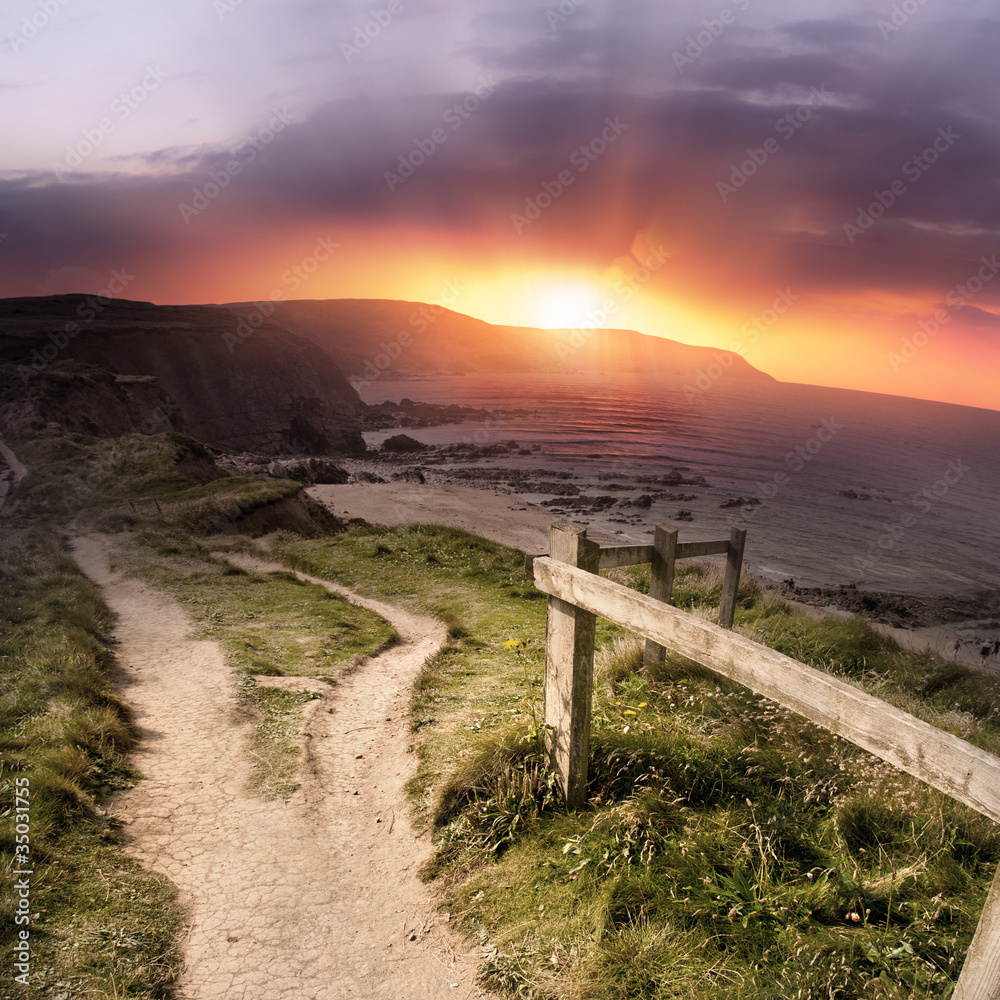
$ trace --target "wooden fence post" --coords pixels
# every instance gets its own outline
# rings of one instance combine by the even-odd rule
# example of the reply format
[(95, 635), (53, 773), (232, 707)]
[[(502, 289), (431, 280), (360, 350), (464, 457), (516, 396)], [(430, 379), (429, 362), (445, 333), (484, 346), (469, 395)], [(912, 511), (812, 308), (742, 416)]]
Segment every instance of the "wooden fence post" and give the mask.
[[(548, 730), (547, 743), (549, 768), (557, 774), (564, 798), (571, 808), (581, 807), (586, 801), (596, 619), (594, 615), (572, 604), (550, 596), (548, 600), (544, 694), (544, 720)], [(550, 535), (550, 558), (596, 573), (598, 569), (599, 545), (586, 539), (586, 529), (567, 521), (553, 524)]]
[(967, 953), (964, 965), (952, 996), (954, 1000), (1000, 1000), (1000, 867), (998, 867), (976, 931)]
[(731, 628), (733, 624), (735, 607), (739, 585), (746, 538), (746, 530), (733, 527), (731, 531), (726, 567), (718, 620), (719, 625), (725, 628)]
[[(672, 604), (672, 592), (678, 535), (678, 531), (666, 525), (659, 524), (655, 527), (650, 584), (649, 592), (650, 596), (667, 604)], [(665, 648), (651, 640), (646, 640), (644, 654), (644, 665), (648, 667), (662, 665), (665, 657)]]

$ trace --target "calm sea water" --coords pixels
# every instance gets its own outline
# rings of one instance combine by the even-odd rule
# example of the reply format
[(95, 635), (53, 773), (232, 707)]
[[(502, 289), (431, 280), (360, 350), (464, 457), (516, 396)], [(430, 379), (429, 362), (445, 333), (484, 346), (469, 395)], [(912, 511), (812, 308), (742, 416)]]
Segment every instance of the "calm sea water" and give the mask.
[[(658, 520), (677, 524), (683, 540), (725, 536), (732, 523), (748, 529), (748, 559), (755, 571), (776, 578), (792, 575), (801, 585), (847, 584), (938, 594), (1000, 585), (1000, 412), (847, 390), (788, 384), (719, 383), (693, 396), (682, 383), (658, 377), (561, 375), (471, 376), (368, 383), (358, 388), (367, 403), (401, 399), (532, 410), (531, 414), (483, 424), (452, 425), (409, 432), (428, 443), (516, 441), (542, 447), (534, 456), (483, 460), (482, 464), (572, 471), (586, 494), (607, 493), (599, 474), (660, 474), (680, 465), (706, 477), (710, 487), (673, 487), (699, 496), (690, 502), (660, 501), (643, 513), (644, 525), (624, 528), (604, 515), (586, 515), (583, 520), (642, 539)], [(760, 498), (757, 508), (723, 509), (719, 505), (736, 496)], [(674, 520), (681, 507), (692, 510), (692, 523)]]

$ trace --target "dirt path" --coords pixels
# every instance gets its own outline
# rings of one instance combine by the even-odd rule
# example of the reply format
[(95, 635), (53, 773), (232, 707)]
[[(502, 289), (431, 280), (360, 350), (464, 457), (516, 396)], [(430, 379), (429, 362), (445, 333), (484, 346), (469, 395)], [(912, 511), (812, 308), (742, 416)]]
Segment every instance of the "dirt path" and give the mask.
[[(243, 747), (246, 722), (239, 718), (231, 689), (232, 676), (216, 643), (188, 639), (192, 621), (171, 597), (108, 570), (109, 540), (98, 535), (76, 539), (73, 552), (82, 569), (99, 585), (116, 617), (120, 661), (130, 680), (124, 695), (135, 709), (143, 737), (134, 761), (147, 778), (113, 805), (127, 826), (131, 852), (176, 882), (189, 917), (179, 995), (190, 1000), (337, 1000), (349, 998), (483, 997), (473, 984), (475, 956), (455, 952), (456, 940), (415, 872), (431, 848), (412, 833), (401, 788), (415, 761), (404, 752), (409, 739), (406, 712), (409, 688), (423, 662), (446, 638), (441, 623), (347, 594), (391, 621), (404, 641), (376, 658), (308, 704), (305, 711), (306, 749), (300, 789), (286, 801), (263, 801), (244, 792), (248, 769)], [(302, 679), (302, 689), (317, 687), (315, 680)], [(249, 568), (276, 568), (255, 562)]]

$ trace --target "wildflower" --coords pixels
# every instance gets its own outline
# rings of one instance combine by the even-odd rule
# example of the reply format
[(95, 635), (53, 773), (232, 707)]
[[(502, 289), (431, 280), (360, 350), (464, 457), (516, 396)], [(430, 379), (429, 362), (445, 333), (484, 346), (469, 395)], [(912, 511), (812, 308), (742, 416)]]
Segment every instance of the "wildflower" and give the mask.
[(641, 709), (647, 707), (648, 702), (642, 701), (644, 702), (639, 703), (638, 708)]
[(624, 710), (623, 714), (626, 715), (630, 716), (634, 716), (638, 713), (632, 710)]
[(508, 649), (512, 649), (523, 648), (526, 644), (524, 640), (519, 638), (512, 638), (507, 640), (503, 644), (503, 648)]

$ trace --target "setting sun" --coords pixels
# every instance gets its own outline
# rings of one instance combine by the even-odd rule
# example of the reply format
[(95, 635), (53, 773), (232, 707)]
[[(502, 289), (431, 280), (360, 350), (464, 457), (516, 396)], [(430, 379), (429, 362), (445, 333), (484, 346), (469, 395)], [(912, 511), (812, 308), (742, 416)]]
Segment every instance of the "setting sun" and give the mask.
[(577, 327), (587, 322), (588, 314), (600, 306), (601, 297), (597, 291), (584, 281), (563, 281), (551, 285), (539, 292), (533, 310), (535, 318), (533, 324), (543, 328), (556, 329)]

